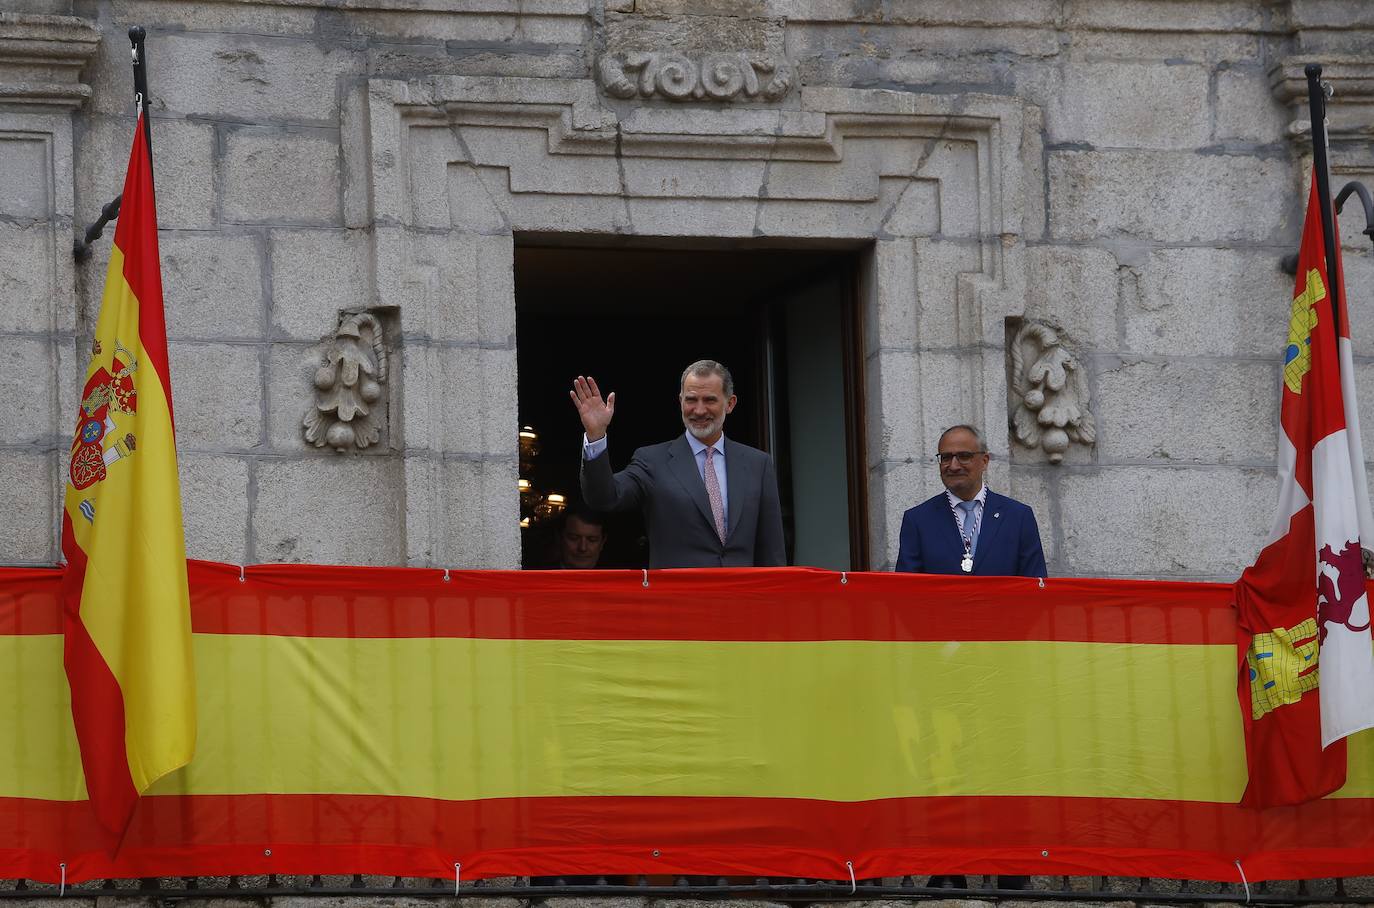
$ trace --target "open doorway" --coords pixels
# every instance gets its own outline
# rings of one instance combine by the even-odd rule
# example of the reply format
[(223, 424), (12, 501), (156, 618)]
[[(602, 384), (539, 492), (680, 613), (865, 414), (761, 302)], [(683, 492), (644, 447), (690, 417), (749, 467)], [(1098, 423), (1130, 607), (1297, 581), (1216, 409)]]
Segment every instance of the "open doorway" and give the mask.
[[(539, 452), (522, 475), (543, 495), (554, 491), (577, 501), (582, 427), (567, 394), (574, 375), (591, 374), (605, 393), (617, 393), (608, 454), (615, 470), (625, 467), (637, 447), (667, 440), (684, 432), (676, 398), (681, 369), (696, 359), (714, 358), (731, 368), (739, 401), (724, 428), (729, 438), (770, 452), (777, 464), (789, 563), (854, 571), (868, 568), (863, 442), (862, 336), (855, 291), (860, 249), (681, 249), (571, 246), (516, 238), (515, 271), (519, 421), (538, 433)], [(648, 550), (638, 513), (609, 515), (601, 567), (630, 568), (648, 565)], [(536, 567), (555, 559), (554, 523), (537, 521), (522, 532), (523, 566)]]

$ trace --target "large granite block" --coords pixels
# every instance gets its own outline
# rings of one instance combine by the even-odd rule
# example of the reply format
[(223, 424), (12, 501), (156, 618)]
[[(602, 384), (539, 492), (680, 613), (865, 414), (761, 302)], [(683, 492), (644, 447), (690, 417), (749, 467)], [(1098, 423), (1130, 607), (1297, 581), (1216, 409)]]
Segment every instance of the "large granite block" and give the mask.
[(1053, 78), (1045, 99), (1047, 138), (1051, 143), (1085, 143), (1099, 147), (1181, 149), (1205, 145), (1209, 139), (1209, 69), (1197, 64), (1116, 61), (1095, 63), (1073, 63), (1051, 70)]
[(163, 287), (169, 337), (205, 339), (224, 338), (262, 338), (264, 324), (262, 242), (258, 236), (214, 233), (164, 231), (160, 237)]
[(373, 302), (373, 281), (371, 263), (371, 245), (363, 231), (339, 229), (273, 230), (270, 235), (270, 254), (272, 287), (271, 322), (275, 334), (296, 340), (317, 340), (337, 328), (340, 311), (368, 308)]
[[(1012, 465), (1005, 482), (998, 490), (1031, 507), (1035, 516), (1049, 573), (1053, 576), (1058, 568), (1056, 558), (1058, 554), (1055, 500), (1058, 496), (1057, 468), (1049, 467)], [(993, 487), (993, 480), (989, 478), (989, 486)]]
[(1149, 577), (1193, 577), (1203, 579), (1234, 579), (1258, 554), (1271, 527), (1276, 501), (1276, 485), (1273, 469), (1122, 466), (1065, 473), (1060, 482), (1060, 506), (1064, 547), (1058, 559), (1068, 573), (1081, 576), (1123, 575)]
[(960, 343), (961, 329), (967, 331), (967, 325), (962, 325), (958, 306), (961, 276), (980, 274), (982, 267), (982, 250), (976, 242), (947, 240), (935, 238), (920, 238), (915, 241), (915, 276), (919, 315), (917, 335), (921, 348), (950, 348)]
[(1097, 396), (1098, 452), (1103, 459), (1148, 460), (1193, 463), (1242, 463), (1265, 466), (1274, 462), (1278, 425), (1280, 366), (1277, 358), (1271, 362), (1201, 360), (1097, 362)]
[(1275, 98), (1270, 87), (1268, 76), (1261, 65), (1245, 65), (1222, 70), (1216, 73), (1216, 90), (1214, 139), (1221, 142), (1232, 141), (1263, 143), (1278, 143), (1284, 140), (1288, 117), (1283, 105)]
[[(267, 121), (321, 124), (337, 122), (339, 83), (347, 74), (360, 72), (360, 58), (351, 47), (357, 39), (322, 41), (318, 35), (304, 37), (200, 31), (168, 32), (149, 40), (149, 58), (154, 80), (149, 86), (154, 113), (244, 121)], [(129, 47), (127, 39), (102, 42), (96, 79), (102, 86), (125, 86), (129, 84)], [(96, 109), (107, 113), (126, 113), (132, 105), (131, 94), (126, 91), (97, 92)]]
[(438, 473), (442, 484), (431, 492), (438, 497), (443, 519), (443, 530), (438, 565), (443, 567), (513, 569), (520, 567), (518, 467), (513, 450), (509, 460), (484, 460), (446, 459)]
[(54, 251), (54, 228), (48, 223), (20, 224), (0, 222), (0, 332), (47, 332), (55, 329), (53, 307), (56, 293), (53, 270), (50, 266)]
[(1119, 292), (1118, 263), (1110, 252), (1088, 246), (1034, 246), (1027, 250), (1028, 285), (1029, 291), (1025, 312), (1025, 318), (1045, 321), (1062, 329), (1072, 338), (1087, 348), (1099, 351), (1116, 349), (1119, 344), (1117, 335)]
[[(509, 455), (516, 451), (519, 430), (515, 350), (473, 347), (437, 348), (433, 353), (443, 371), (437, 377), (430, 372), (425, 378), (439, 381), (444, 404), (439, 411), (431, 409), (429, 419), (439, 418), (441, 431), (438, 435), (445, 454), (488, 455)], [(412, 374), (408, 367), (406, 378), (408, 385)], [(561, 386), (555, 393), (564, 393)]]
[(54, 511), (56, 488), (58, 481), (55, 455), (9, 449), (0, 454), (0, 487), (6, 489), (9, 500), (6, 518), (0, 522), (0, 564), (53, 564), (58, 556), (58, 518)]
[(179, 452), (178, 458), (186, 552), (188, 557), (241, 564), (247, 559), (247, 533), (249, 506), (249, 465), (243, 458), (197, 453)]
[(260, 562), (383, 565), (404, 564), (404, 534), (401, 515), (406, 497), (397, 458), (321, 455), (298, 458), (263, 460), (256, 463), (257, 492), (251, 517), (254, 556)]
[(55, 365), (55, 349), (52, 340), (39, 338), (8, 337), (0, 339), (0, 426), (4, 427), (4, 444), (42, 446), (53, 443), (58, 427), (68, 425), (67, 418), (54, 412), (56, 404)]
[(1110, 61), (1119, 60), (1198, 62), (1210, 64), (1228, 64), (1234, 62), (1254, 63), (1263, 60), (1264, 35), (1245, 32), (1207, 31), (1197, 32), (1103, 27), (1103, 28), (1065, 30), (1066, 53), (1078, 60)]
[(1273, 243), (1288, 238), (1290, 201), (1282, 191), (1256, 191), (1256, 187), (1286, 187), (1289, 164), (1284, 160), (1228, 154), (1198, 154), (1169, 151), (1051, 151), (1048, 165), (1050, 234), (1056, 238), (1088, 240), (1110, 235), (1166, 243)]
[(1138, 294), (1128, 295), (1123, 311), (1125, 349), (1142, 354), (1221, 356), (1249, 355), (1278, 357), (1285, 346), (1294, 279), (1280, 270), (1277, 249), (1254, 250), (1200, 247), (1156, 250), (1150, 253), (1139, 270)]
[(52, 181), (50, 164), (51, 148), (46, 136), (39, 134), (29, 135), (0, 133), (0, 171), (6, 174), (7, 178), (0, 192), (0, 217), (16, 222), (45, 221), (53, 218), (54, 208), (51, 192)]
[(224, 344), (174, 341), (169, 344), (169, 364), (179, 447), (192, 451), (240, 451), (261, 447), (263, 429), (261, 347), (255, 344)]
[(885, 240), (876, 241), (872, 252), (871, 265), (873, 277), (872, 286), (875, 297), (865, 312), (864, 324), (867, 334), (866, 345), (869, 350), (879, 346), (915, 348), (918, 340), (917, 335), (919, 303), (916, 286), (918, 263), (913, 241), (908, 239)]
[(244, 127), (228, 130), (224, 138), (224, 153), (219, 165), (219, 177), (222, 187), (222, 219), (229, 223), (333, 226), (342, 222), (341, 169), (337, 129), (288, 129)]

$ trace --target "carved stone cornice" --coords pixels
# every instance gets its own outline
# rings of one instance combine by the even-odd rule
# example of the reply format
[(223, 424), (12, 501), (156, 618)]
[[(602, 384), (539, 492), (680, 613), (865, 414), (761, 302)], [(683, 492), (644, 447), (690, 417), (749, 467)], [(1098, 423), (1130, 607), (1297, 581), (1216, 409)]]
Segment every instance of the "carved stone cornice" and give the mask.
[(1311, 135), (1307, 80), (1304, 70), (1307, 63), (1320, 62), (1323, 67), (1322, 80), (1331, 84), (1334, 93), (1327, 103), (1328, 135), (1333, 143), (1349, 139), (1365, 139), (1374, 134), (1374, 61), (1362, 57), (1329, 55), (1316, 55), (1320, 59), (1291, 57), (1280, 61), (1269, 71), (1271, 91), (1278, 100), (1289, 108), (1292, 117), (1288, 130), (1290, 137), (1298, 140)]
[(788, 62), (770, 55), (746, 51), (709, 52), (692, 57), (676, 51), (632, 51), (603, 55), (598, 66), (601, 86), (608, 95), (622, 99), (658, 97), (671, 101), (720, 101), (731, 102), (752, 100), (775, 101), (789, 93), (793, 81), (792, 68)]
[(91, 87), (81, 81), (81, 70), (96, 51), (101, 34), (89, 20), (67, 16), (0, 13), (0, 106), (23, 105), (66, 108), (80, 107), (91, 94)]

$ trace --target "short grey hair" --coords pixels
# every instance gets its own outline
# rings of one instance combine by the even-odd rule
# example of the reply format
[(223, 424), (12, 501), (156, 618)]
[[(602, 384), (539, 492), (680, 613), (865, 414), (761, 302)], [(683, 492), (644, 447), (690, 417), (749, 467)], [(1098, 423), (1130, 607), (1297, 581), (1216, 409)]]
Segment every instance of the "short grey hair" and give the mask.
[(720, 377), (723, 383), (724, 395), (727, 399), (734, 395), (733, 377), (727, 367), (716, 361), (703, 359), (695, 362), (686, 367), (680, 377), (680, 394), (685, 390), (685, 380), (689, 375), (700, 378), (715, 375)]
[(958, 430), (963, 430), (973, 435), (978, 446), (978, 453), (987, 453), (987, 446), (984, 438), (982, 434), (976, 427), (966, 424), (956, 424), (945, 429), (939, 437), (937, 444), (943, 441), (946, 436), (952, 432)]

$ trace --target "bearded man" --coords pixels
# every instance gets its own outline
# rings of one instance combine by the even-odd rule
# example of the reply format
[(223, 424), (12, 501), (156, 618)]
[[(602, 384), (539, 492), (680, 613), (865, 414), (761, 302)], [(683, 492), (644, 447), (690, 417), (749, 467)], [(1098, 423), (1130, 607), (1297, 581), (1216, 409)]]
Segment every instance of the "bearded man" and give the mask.
[(770, 455), (724, 437), (724, 421), (737, 403), (730, 371), (717, 361), (701, 360), (688, 366), (681, 375), (679, 401), (686, 434), (665, 443), (638, 448), (626, 469), (613, 474), (606, 453), (608, 428), (616, 406), (614, 392), (603, 398), (593, 378), (578, 376), (570, 395), (585, 429), (581, 477), (582, 496), (587, 505), (602, 511), (641, 510), (648, 534), (651, 568), (784, 566), (786, 557), (776, 472)]

